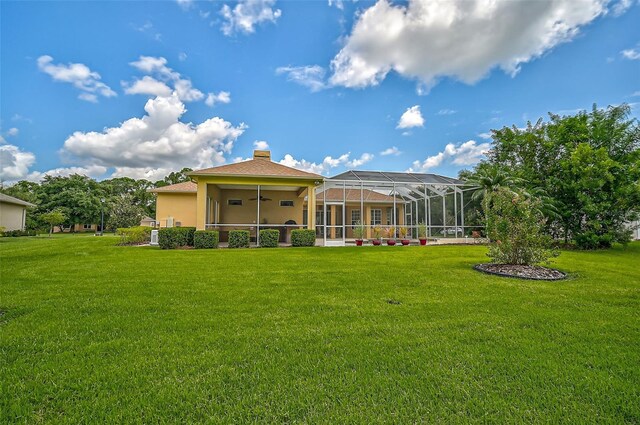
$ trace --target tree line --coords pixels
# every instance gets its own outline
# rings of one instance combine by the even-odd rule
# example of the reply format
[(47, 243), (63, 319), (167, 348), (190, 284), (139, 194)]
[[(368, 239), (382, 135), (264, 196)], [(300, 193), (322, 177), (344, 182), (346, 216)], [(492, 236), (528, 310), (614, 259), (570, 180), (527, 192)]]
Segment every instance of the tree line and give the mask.
[(25, 227), (29, 230), (47, 230), (56, 225), (62, 230), (73, 229), (74, 224), (99, 224), (103, 212), (105, 220), (105, 230), (114, 230), (121, 227), (138, 226), (144, 215), (155, 217), (155, 203), (156, 195), (147, 190), (159, 187), (189, 181), (188, 173), (193, 169), (184, 168), (178, 172), (174, 172), (155, 182), (143, 179), (138, 180), (127, 177), (121, 177), (98, 181), (83, 175), (75, 174), (68, 176), (47, 176), (39, 183), (23, 180), (9, 187), (1, 187), (0, 191), (8, 195), (33, 203), (37, 206), (28, 211)]
[(460, 177), (476, 188), (473, 199), (479, 212), (487, 219), (491, 217), (492, 195), (501, 190), (506, 189), (535, 200), (543, 221), (541, 224), (545, 233), (555, 239), (589, 249), (610, 247), (615, 242), (627, 243), (632, 235), (626, 224), (637, 220), (640, 212), (640, 126), (638, 120), (631, 117), (631, 109), (628, 104), (598, 109), (595, 104), (591, 111), (582, 111), (572, 116), (549, 115), (549, 121), (529, 122), (526, 128), (508, 127), (492, 131), (493, 144), (485, 159), (472, 169), (461, 172)]

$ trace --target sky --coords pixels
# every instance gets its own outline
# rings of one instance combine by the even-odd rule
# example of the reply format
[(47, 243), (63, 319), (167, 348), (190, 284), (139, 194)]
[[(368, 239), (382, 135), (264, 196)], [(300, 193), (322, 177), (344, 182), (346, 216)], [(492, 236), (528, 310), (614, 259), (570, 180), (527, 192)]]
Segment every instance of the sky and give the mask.
[(522, 127), (552, 112), (565, 115), (584, 109), (629, 103), (634, 117), (640, 116), (640, 0), (519, 0), (300, 1), (252, 0), (240, 1), (160, 1), (1, 1), (0, 11), (0, 179), (4, 185), (25, 179), (38, 182), (46, 175), (84, 174), (97, 179), (126, 176), (154, 181), (184, 167), (203, 168), (249, 159), (254, 149), (271, 149), (273, 161), (329, 176), (351, 169), (424, 172), (453, 176), (479, 162), (490, 147), (490, 130), (508, 126)]

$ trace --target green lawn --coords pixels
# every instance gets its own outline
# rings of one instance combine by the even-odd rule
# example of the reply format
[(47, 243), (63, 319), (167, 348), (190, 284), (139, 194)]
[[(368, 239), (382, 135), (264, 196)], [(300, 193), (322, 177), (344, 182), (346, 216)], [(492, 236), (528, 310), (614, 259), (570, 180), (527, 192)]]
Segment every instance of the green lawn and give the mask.
[(266, 422), (325, 423), (484, 423), (489, 422), (640, 423), (640, 243), (601, 252), (564, 252), (553, 264), (570, 275), (569, 281), (537, 282), (492, 277), (473, 271), (471, 265), (486, 260), (485, 248), (478, 246), (300, 248), (194, 251), (165, 251), (148, 247), (116, 247), (114, 237), (48, 237), (0, 239), (1, 423), (21, 422), (114, 423)]

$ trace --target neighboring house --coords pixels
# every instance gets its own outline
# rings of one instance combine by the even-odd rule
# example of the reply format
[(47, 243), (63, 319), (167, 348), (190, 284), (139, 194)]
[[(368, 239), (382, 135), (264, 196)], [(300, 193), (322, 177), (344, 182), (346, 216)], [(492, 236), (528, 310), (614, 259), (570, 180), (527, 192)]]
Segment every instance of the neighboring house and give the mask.
[[(63, 233), (71, 233), (94, 232), (99, 232), (100, 228), (100, 224), (93, 224), (85, 223), (87, 224), (78, 223), (80, 224), (75, 224), (69, 227), (64, 227)], [(56, 226), (53, 231), (53, 233), (61, 233), (60, 226)]]
[[(462, 181), (432, 174), (351, 171), (329, 178), (272, 162), (269, 151), (254, 151), (254, 159), (191, 172), (189, 175), (192, 181), (151, 189), (157, 196), (155, 223), (158, 227), (193, 226), (200, 230), (209, 229), (220, 230), (220, 240), (225, 242), (229, 229), (249, 229), (253, 240), (260, 229), (273, 228), (280, 230), (281, 241), (287, 241), (291, 230), (297, 228), (315, 229), (318, 238), (322, 238), (325, 245), (341, 245), (353, 236), (353, 227), (359, 223), (365, 225), (368, 239), (375, 226), (391, 228), (408, 227), (416, 238), (419, 223), (429, 228), (429, 234), (452, 228), (455, 236), (462, 237), (465, 231), (464, 216), (464, 190)], [(434, 197), (438, 199), (437, 212), (430, 207)]]
[(156, 220), (150, 217), (146, 216), (145, 216), (141, 219), (140, 226), (147, 227), (156, 227)]
[(640, 240), (640, 221), (637, 221), (633, 222), (627, 222), (626, 227), (632, 231), (632, 239), (635, 240)]
[(8, 195), (0, 193), (0, 228), (2, 228), (6, 231), (19, 230), (25, 230), (26, 216), (28, 207), (35, 207), (36, 205)]

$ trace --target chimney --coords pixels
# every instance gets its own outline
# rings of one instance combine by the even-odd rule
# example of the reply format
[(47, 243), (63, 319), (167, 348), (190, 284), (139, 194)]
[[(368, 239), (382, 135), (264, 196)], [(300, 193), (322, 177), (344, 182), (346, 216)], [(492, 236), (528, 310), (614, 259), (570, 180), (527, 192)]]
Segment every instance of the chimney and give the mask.
[(271, 155), (269, 150), (254, 150), (253, 155), (253, 159), (260, 159), (271, 160)]

